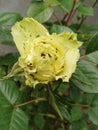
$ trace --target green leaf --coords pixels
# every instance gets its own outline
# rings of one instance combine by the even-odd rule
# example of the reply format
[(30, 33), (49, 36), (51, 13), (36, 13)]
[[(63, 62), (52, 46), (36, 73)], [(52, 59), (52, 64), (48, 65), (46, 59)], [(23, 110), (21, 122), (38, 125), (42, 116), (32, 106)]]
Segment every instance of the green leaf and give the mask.
[[(90, 34), (90, 32), (92, 32), (95, 31), (93, 32), (97, 31), (98, 33), (98, 25), (92, 25), (88, 26), (87, 24), (82, 24), (81, 27), (82, 33), (86, 34)], [(91, 38), (91, 37), (90, 36), (90, 38)]]
[(86, 52), (87, 54), (98, 50), (98, 32), (96, 33), (95, 33), (89, 42), (88, 46), (87, 47)]
[(59, 104), (57, 104), (58, 107), (63, 118), (69, 120), (67, 121), (71, 121), (71, 117), (68, 111), (63, 105)]
[(89, 1), (96, 2), (96, 0), (95, 0), (91, 0)]
[(53, 130), (53, 125), (51, 125), (47, 123), (46, 123), (43, 129), (44, 130)]
[(90, 120), (96, 125), (98, 125), (98, 105), (97, 107), (89, 108), (88, 111), (88, 115)]
[(53, 91), (58, 89), (60, 86), (62, 82), (61, 80), (56, 80), (58, 81), (53, 81), (51, 84), (52, 89)]
[(32, 92), (32, 94), (34, 98), (43, 97), (45, 96), (45, 93), (44, 88), (42, 84), (40, 84), (36, 85), (36, 86)]
[(22, 18), (22, 16), (18, 13), (4, 12), (6, 13), (0, 13), (0, 25), (12, 25), (16, 22), (21, 20)]
[(59, 128), (56, 130), (66, 130), (63, 128)]
[(95, 95), (94, 93), (86, 93), (84, 96), (84, 102), (86, 102), (86, 104), (91, 104)]
[[(41, 113), (46, 113), (47, 114), (51, 113), (50, 104), (47, 102), (40, 102), (38, 108), (38, 112)], [(36, 108), (35, 107), (35, 109), (36, 109)]]
[(81, 0), (79, 1), (84, 2), (86, 0)]
[(10, 30), (8, 30), (8, 29), (4, 27), (0, 27), (0, 43), (9, 45), (13, 45), (14, 44), (12, 36)]
[(89, 27), (88, 25), (88, 30), (91, 31), (98, 31), (98, 25), (90, 25)]
[(96, 51), (87, 55), (86, 54), (86, 58), (89, 59), (87, 60), (93, 63), (98, 64), (98, 51)]
[(58, 88), (58, 90), (57, 88), (58, 92), (65, 93), (67, 88), (68, 88), (68, 84), (64, 82), (62, 82)]
[(0, 66), (0, 78), (4, 76), (5, 74), (6, 76), (6, 74), (5, 70), (3, 66)]
[(0, 61), (3, 61), (1, 62), (0, 63), (0, 65), (6, 66), (10, 66), (11, 68), (12, 64), (13, 66), (15, 62), (17, 62), (19, 55), (18, 53), (14, 53), (12, 54), (8, 54), (0, 57)]
[[(29, 101), (30, 99), (30, 95), (29, 94), (31, 90), (31, 88), (30, 87), (26, 87), (26, 89), (24, 84), (21, 84), (21, 85), (18, 98), (16, 104), (18, 104)], [(32, 104), (29, 104), (26, 106), (29, 111), (30, 111)], [(22, 80), (23, 83), (23, 79), (21, 77), (21, 80), (19, 76), (18, 78), (20, 79), (15, 79), (14, 77), (14, 80), (18, 81), (18, 82)], [(16, 78), (17, 78), (17, 77), (16, 76)], [(24, 105), (24, 107), (25, 107), (25, 106)], [(32, 107), (32, 109), (33, 109), (33, 108)]]
[(44, 0), (44, 3), (48, 6), (56, 6), (60, 4), (58, 0)]
[(77, 7), (79, 8), (77, 8), (80, 13), (84, 15), (89, 15), (93, 16), (94, 15), (94, 11), (92, 7), (91, 6), (81, 5), (79, 6)]
[(18, 90), (18, 89), (15, 83), (14, 81), (13, 83), (13, 81), (9, 79), (7, 80), (0, 81), (0, 106), (7, 106), (15, 103), (18, 97), (18, 93), (19, 95)]
[(78, 64), (77, 70), (76, 71), (74, 75), (73, 74), (74, 79), (73, 77), (72, 81), (75, 85), (76, 86), (83, 90), (84, 91), (90, 93), (98, 93), (98, 70), (96, 66), (94, 66), (96, 65), (88, 61), (81, 60)]
[[(89, 34), (90, 30), (88, 26), (86, 24), (82, 24), (81, 26), (81, 30), (83, 34)], [(80, 17), (80, 19), (81, 19), (81, 18)]]
[(91, 104), (91, 107), (98, 107), (98, 94), (94, 94)]
[(55, 33), (54, 32), (58, 34), (64, 32), (65, 31), (69, 32), (73, 32), (70, 28), (62, 25), (53, 24), (50, 30), (51, 33)]
[(43, 116), (39, 115), (36, 115), (34, 119), (34, 120), (36, 127), (37, 127), (41, 130), (43, 130), (43, 129), (45, 122)]
[(50, 102), (50, 103), (54, 109), (58, 114), (61, 119), (63, 120), (63, 117), (61, 113), (57, 104), (56, 98), (55, 97), (49, 89), (50, 97), (49, 96), (50, 100), (49, 98)]
[(73, 4), (73, 0), (67, 0), (69, 1), (65, 0), (59, 0), (60, 4), (61, 2), (61, 6), (66, 12), (70, 12)]
[(70, 130), (88, 130), (87, 125), (86, 127), (86, 122), (84, 121), (80, 121), (72, 123), (69, 129)]
[(70, 93), (70, 97), (72, 101), (76, 102), (80, 102), (81, 98), (79, 88), (78, 89), (75, 85), (74, 87), (74, 84), (70, 84), (71, 88), (70, 91), (69, 95)]
[(33, 3), (29, 8), (27, 12), (27, 16), (32, 17), (41, 23), (44, 23), (45, 22), (52, 16), (53, 10), (51, 7), (47, 7), (44, 3)]
[(82, 112), (81, 108), (77, 106), (73, 106), (71, 112), (71, 122), (76, 121), (78, 121), (82, 116)]
[(90, 107), (89, 107), (87, 112), (88, 112), (89, 119), (96, 125), (98, 125), (98, 94), (94, 94), (96, 95), (93, 95), (92, 102), (90, 102)]
[(0, 108), (0, 129), (3, 130), (28, 130), (28, 118), (24, 112), (20, 109), (19, 108), (17, 109), (13, 109), (9, 107), (10, 108)]
[(32, 128), (32, 126), (28, 129), (30, 130), (34, 130), (34, 128)]
[(98, 127), (92, 124), (89, 129), (90, 130), (96, 130)]

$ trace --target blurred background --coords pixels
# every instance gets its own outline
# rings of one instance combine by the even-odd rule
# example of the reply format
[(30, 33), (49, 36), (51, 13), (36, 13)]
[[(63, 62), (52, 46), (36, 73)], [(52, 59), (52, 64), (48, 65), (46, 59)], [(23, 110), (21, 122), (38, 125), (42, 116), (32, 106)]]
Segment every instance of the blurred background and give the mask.
[[(18, 12), (19, 13), (23, 16), (25, 16), (25, 14), (30, 4), (30, 0), (0, 0), (0, 13), (7, 12)], [(7, 46), (6, 44), (6, 46), (2, 44), (0, 44), (0, 55), (4, 55), (8, 53), (17, 51), (16, 48), (16, 47), (11, 46)]]

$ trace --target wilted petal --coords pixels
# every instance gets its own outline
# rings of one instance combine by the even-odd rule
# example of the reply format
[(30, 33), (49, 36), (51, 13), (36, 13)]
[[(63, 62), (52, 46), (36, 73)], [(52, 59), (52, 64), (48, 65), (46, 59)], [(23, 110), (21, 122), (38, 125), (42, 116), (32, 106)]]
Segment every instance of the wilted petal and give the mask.
[(46, 36), (49, 35), (48, 32), (44, 27), (45, 26), (43, 26), (35, 20), (31, 18), (26, 18), (21, 21), (16, 23), (12, 28), (12, 35), (16, 45), (22, 57), (23, 55), (23, 57), (27, 56), (30, 51), (31, 47), (32, 49), (33, 40), (38, 37), (42, 36)]

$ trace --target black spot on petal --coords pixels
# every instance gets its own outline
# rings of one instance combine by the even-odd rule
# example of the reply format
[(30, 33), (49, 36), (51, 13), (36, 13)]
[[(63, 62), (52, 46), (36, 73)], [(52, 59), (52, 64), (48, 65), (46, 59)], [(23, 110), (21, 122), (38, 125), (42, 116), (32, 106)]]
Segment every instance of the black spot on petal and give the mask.
[(41, 56), (44, 57), (47, 55), (43, 53), (42, 54), (41, 52)]
[(52, 57), (48, 52), (48, 56), (51, 58)]
[(40, 37), (40, 35), (36, 35), (36, 38)]
[(42, 43), (45, 44), (47, 43), (43, 41)]

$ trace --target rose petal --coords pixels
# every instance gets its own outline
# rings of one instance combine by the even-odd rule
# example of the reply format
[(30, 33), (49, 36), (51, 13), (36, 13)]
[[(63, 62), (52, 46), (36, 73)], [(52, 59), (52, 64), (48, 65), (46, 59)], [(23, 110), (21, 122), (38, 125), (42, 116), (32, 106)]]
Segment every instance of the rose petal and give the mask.
[(19, 50), (19, 51), (22, 57), (23, 55), (23, 57), (27, 56), (32, 46), (33, 40), (38, 37), (42, 36), (46, 36), (50, 34), (48, 32), (45, 27), (44, 29), (44, 26), (43, 26), (35, 20), (32, 18), (26, 18), (21, 21), (16, 23), (12, 28), (12, 35), (18, 50)]

